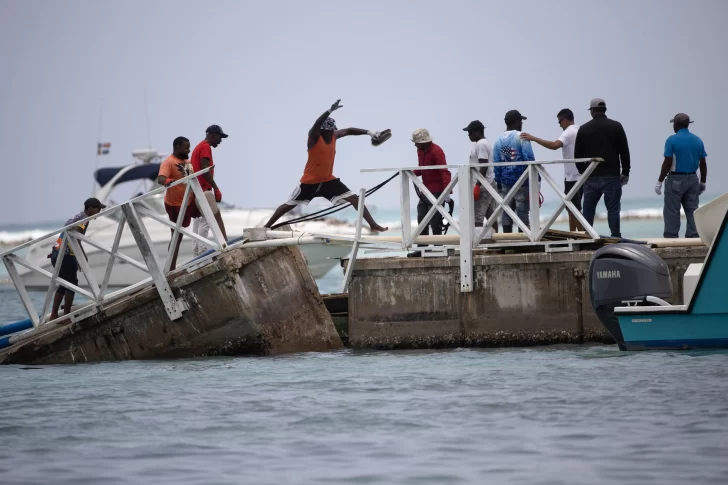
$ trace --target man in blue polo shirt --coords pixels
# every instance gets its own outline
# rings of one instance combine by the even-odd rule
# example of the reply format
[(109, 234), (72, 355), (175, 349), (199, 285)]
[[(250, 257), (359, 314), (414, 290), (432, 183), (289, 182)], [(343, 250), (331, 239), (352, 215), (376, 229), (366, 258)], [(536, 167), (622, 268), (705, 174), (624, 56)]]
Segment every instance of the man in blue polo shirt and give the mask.
[[(706, 189), (707, 170), (706, 153), (703, 142), (699, 137), (691, 133), (688, 128), (692, 122), (687, 114), (679, 113), (671, 120), (675, 134), (668, 138), (665, 145), (664, 160), (655, 190), (658, 196), (662, 194), (662, 184), (666, 177), (663, 214), (664, 218), (664, 238), (679, 238), (680, 222), (680, 207), (684, 209), (687, 221), (685, 238), (695, 238), (699, 237), (696, 229), (693, 212), (699, 207), (699, 197)], [(700, 168), (700, 182), (696, 173)]]

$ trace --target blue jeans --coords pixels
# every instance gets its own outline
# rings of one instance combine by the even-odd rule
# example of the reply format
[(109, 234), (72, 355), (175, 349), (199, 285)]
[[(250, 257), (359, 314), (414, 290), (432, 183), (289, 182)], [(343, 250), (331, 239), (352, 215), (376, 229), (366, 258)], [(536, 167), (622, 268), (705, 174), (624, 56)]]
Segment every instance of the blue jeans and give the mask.
[[(529, 214), (529, 195), (527, 186), (522, 186), (516, 193), (514, 197), (511, 201), (510, 207), (514, 209), (517, 215), (524, 223), (528, 227), (530, 227)], [(514, 224), (510, 216), (504, 211), (502, 214), (502, 226), (513, 226)], [(512, 187), (504, 184), (501, 184), (501, 196), (505, 197)]]
[(670, 173), (667, 178), (664, 185), (664, 206), (663, 210), (664, 224), (664, 231), (663, 236), (666, 238), (678, 238), (681, 224), (680, 217), (680, 211), (681, 205), (685, 212), (687, 221), (685, 238), (695, 238), (699, 237), (695, 224), (693, 212), (699, 207), (699, 199), (700, 185), (698, 177), (695, 173), (689, 174), (678, 174)]
[(608, 223), (612, 237), (621, 237), (620, 226), (620, 218), (622, 187), (620, 176), (591, 176), (585, 182), (583, 186), (583, 214), (588, 223), (593, 226), (596, 209), (597, 204), (604, 194), (604, 201), (608, 214)]

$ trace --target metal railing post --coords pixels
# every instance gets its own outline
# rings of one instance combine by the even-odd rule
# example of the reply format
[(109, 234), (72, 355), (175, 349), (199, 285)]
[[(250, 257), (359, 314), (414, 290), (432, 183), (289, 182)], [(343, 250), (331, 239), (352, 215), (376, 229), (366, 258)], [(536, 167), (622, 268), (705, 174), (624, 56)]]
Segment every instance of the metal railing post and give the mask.
[(358, 211), (356, 226), (355, 238), (345, 275), (345, 277), (341, 293), (347, 293), (358, 251), (360, 243), (366, 192), (364, 188), (360, 189)]
[(188, 182), (194, 193), (201, 212), (213, 233), (214, 239), (217, 245), (216, 249), (220, 250), (226, 247), (227, 243), (223, 237), (223, 236), (216, 219), (201, 187), (197, 178), (192, 178)]
[(94, 296), (94, 301), (100, 301), (100, 290), (95, 277), (92, 273), (91, 268), (78, 241), (73, 234), (74, 231), (66, 231), (64, 239), (68, 239), (68, 243), (71, 247), (82, 273), (86, 279), (91, 292)]
[(175, 320), (182, 317), (182, 313), (185, 308), (182, 302), (178, 302), (167, 281), (166, 277), (162, 271), (147, 230), (140, 218), (137, 214), (132, 202), (127, 202), (121, 207), (133, 236), (141, 253), (162, 301), (166, 312), (171, 320)]
[(39, 316), (25, 287), (14, 263), (10, 257), (6, 256), (3, 260), (8, 273), (20, 297), (22, 303), (31, 320), (34, 327), (38, 327), (39, 323)]
[(111, 250), (111, 252), (100, 290), (102, 294), (105, 293), (108, 286), (118, 250), (123, 231), (126, 221), (124, 214), (122, 212), (118, 222), (119, 226), (117, 228)]
[(540, 195), (539, 178), (537, 166), (538, 165), (532, 164), (527, 166), (528, 173), (530, 213), (529, 218), (529, 238), (531, 242), (535, 242), (539, 240), (540, 226)]
[(402, 235), (402, 249), (407, 250), (410, 245), (410, 239), (412, 235), (410, 207), (410, 189), (408, 171), (402, 170), (399, 177), (400, 183), (400, 199)]
[(47, 291), (42, 310), (39, 319), (38, 326), (42, 325), (46, 320), (46, 316), (54, 297), (54, 295), (58, 288), (58, 285), (56, 281), (59, 276), (67, 245), (67, 238), (63, 237), (54, 269)]
[(167, 256), (164, 267), (164, 272), (165, 274), (169, 273), (172, 261), (172, 259), (177, 243), (181, 237), (181, 235), (179, 231), (182, 226), (186, 213), (189, 209), (187, 204), (189, 199), (191, 189), (190, 184), (186, 184), (185, 190), (177, 219), (175, 222), (175, 227), (172, 231), (172, 235)]
[(459, 215), (460, 251), (460, 276), (461, 292), (472, 292), (473, 287), (472, 282), (472, 250), (474, 226), (474, 220), (473, 193), (471, 186), (470, 166), (459, 166), (458, 171), (459, 197), (460, 210)]

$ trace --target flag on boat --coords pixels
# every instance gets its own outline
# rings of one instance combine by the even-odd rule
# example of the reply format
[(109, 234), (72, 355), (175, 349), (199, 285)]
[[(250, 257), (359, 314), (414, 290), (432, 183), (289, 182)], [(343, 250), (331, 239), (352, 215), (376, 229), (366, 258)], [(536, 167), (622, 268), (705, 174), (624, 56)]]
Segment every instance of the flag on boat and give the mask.
[(97, 155), (106, 155), (110, 153), (110, 151), (111, 143), (107, 142), (105, 143), (98, 143), (97, 146)]

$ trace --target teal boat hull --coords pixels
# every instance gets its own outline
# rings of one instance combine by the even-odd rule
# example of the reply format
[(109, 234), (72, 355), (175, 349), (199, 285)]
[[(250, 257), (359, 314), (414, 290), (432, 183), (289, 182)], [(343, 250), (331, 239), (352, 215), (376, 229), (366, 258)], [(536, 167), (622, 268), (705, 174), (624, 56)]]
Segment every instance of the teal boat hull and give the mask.
[(626, 350), (676, 350), (728, 348), (728, 314), (704, 314), (670, 313), (666, 314), (647, 313), (641, 314), (618, 315), (619, 324), (623, 339), (620, 347)]

